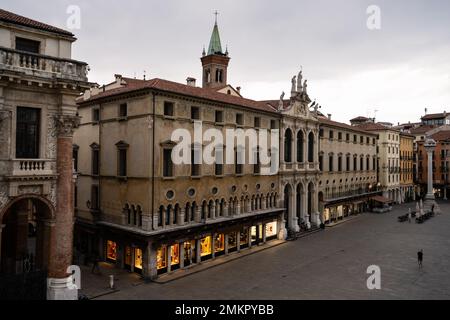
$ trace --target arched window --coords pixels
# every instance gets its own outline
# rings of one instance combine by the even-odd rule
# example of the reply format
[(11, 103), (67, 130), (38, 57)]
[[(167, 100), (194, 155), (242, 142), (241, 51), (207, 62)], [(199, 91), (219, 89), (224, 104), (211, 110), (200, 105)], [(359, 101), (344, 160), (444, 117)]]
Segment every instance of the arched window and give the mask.
[(190, 203), (188, 202), (185, 207), (185, 222), (189, 222), (190, 214)]
[(300, 130), (297, 134), (297, 162), (304, 162), (304, 155), (303, 157), (304, 151), (304, 139), (303, 132)]
[(165, 220), (165, 224), (168, 225), (170, 225), (170, 216), (172, 209), (172, 205), (169, 205), (167, 208)]
[(201, 211), (201, 219), (203, 220), (207, 219), (206, 218), (207, 202), (205, 201), (203, 201)]
[(308, 136), (308, 162), (314, 162), (314, 135), (311, 131)]
[(197, 206), (195, 200), (192, 204), (191, 209), (191, 221), (195, 221), (195, 213), (197, 209)]
[(285, 133), (284, 146), (284, 158), (285, 162), (292, 162), (292, 131), (289, 129), (287, 129)]
[(177, 224), (178, 220), (178, 216), (179, 212), (180, 209), (179, 204), (176, 204), (174, 209), (173, 220), (173, 224)]

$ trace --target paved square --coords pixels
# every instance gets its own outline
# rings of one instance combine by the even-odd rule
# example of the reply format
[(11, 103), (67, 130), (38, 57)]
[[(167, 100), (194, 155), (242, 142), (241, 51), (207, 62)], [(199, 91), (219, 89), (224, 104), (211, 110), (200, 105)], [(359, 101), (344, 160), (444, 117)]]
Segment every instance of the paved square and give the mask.
[[(357, 218), (313, 235), (266, 250), (165, 284), (152, 283), (135, 286), (125, 286), (117, 292), (100, 297), (98, 299), (450, 299), (450, 203), (440, 204), (443, 213), (434, 217), (422, 224), (397, 222), (397, 216), (406, 212), (408, 207), (415, 208), (415, 204), (411, 203), (395, 207), (392, 212), (383, 214), (366, 213)], [(366, 285), (367, 277), (366, 270), (369, 265), (378, 265), (381, 269), (381, 290), (369, 290)], [(417, 252), (420, 248), (424, 250), (424, 270), (419, 270), (417, 262)]]

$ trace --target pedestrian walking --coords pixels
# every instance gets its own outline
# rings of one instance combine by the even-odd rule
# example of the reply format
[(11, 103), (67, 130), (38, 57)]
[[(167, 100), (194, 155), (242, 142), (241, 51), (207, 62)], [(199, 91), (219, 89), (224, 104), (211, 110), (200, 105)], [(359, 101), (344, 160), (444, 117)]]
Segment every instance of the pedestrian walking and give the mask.
[(421, 248), (421, 250), (417, 252), (418, 261), (419, 269), (423, 268), (422, 267), (423, 259), (423, 251)]
[(433, 204), (431, 208), (431, 212), (434, 213), (434, 211), (435, 205)]
[(411, 213), (410, 211), (408, 214), (408, 222), (411, 223), (411, 217), (412, 219)]

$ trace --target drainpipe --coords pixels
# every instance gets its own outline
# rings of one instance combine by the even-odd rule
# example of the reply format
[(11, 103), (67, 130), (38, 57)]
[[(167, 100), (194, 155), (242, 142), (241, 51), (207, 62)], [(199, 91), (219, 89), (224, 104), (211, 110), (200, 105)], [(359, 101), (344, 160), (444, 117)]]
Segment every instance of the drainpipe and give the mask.
[(152, 177), (151, 175), (152, 181), (152, 197), (151, 210), (152, 226), (154, 221), (153, 216), (155, 211), (154, 210), (155, 185), (155, 130), (156, 122), (155, 115), (156, 111), (155, 98), (155, 94), (156, 93), (152, 92), (152, 109), (153, 107), (152, 114), (152, 122), (153, 120), (152, 129)]

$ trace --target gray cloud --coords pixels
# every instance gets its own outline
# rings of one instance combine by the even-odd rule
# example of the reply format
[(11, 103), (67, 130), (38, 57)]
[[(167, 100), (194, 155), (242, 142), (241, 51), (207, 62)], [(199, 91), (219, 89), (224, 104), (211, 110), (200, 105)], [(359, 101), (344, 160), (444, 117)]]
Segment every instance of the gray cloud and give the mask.
[[(7, 0), (2, 3), (4, 9), (65, 28), (67, 6), (72, 4), (80, 6), (82, 15), (82, 29), (73, 31), (79, 39), (74, 46), (73, 58), (88, 61), (91, 66), (90, 80), (102, 83), (111, 81), (114, 73), (141, 77), (145, 69), (149, 78), (158, 77), (181, 82), (188, 76), (201, 77), (200, 57), (203, 44), (207, 47), (214, 20), (212, 11), (219, 10), (219, 27), (223, 46), (228, 45), (231, 57), (229, 80), (231, 84), (240, 85), (249, 98), (260, 99), (277, 98), (282, 90), (289, 91), (291, 78), (302, 65), (309, 82), (310, 95), (318, 99), (325, 108), (325, 113), (334, 113), (336, 119), (343, 121), (362, 113), (371, 113), (377, 107), (379, 119), (395, 122), (417, 121), (426, 106), (436, 112), (444, 110), (450, 99), (450, 65), (448, 61), (450, 54), (450, 1), (388, 1), (384, 0), (310, 1), (219, 1), (215, 0), (181, 1), (144, 1), (130, 0), (126, 2), (99, 0), (39, 1)], [(381, 31), (371, 31), (366, 28), (366, 8), (373, 3), (381, 8)]]

